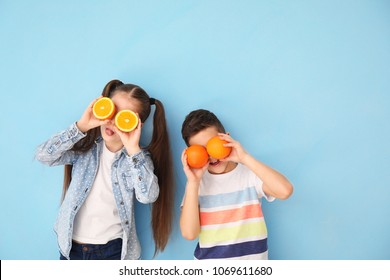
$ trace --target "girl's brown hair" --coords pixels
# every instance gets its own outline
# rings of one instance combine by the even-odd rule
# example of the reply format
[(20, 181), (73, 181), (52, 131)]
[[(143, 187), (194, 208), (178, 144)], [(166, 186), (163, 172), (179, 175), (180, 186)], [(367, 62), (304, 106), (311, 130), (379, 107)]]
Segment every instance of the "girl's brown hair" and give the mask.
[[(162, 103), (158, 100), (150, 97), (141, 87), (131, 84), (125, 84), (118, 80), (112, 80), (103, 88), (102, 96), (107, 97), (111, 97), (118, 92), (127, 92), (131, 97), (139, 102), (139, 116), (142, 123), (146, 121), (151, 111), (151, 105), (155, 104), (155, 109), (153, 121), (153, 130), (151, 142), (146, 148), (150, 153), (154, 166), (154, 172), (158, 179), (160, 192), (157, 200), (153, 204), (151, 216), (152, 216), (152, 223), (153, 236), (155, 243), (155, 256), (159, 251), (163, 251), (168, 241), (172, 228), (174, 197), (174, 189), (173, 164), (164, 108)], [(101, 135), (99, 126), (87, 132), (86, 136), (74, 145), (73, 150), (79, 152), (85, 152), (92, 148), (97, 138)], [(72, 165), (65, 165), (63, 191), (63, 199), (69, 186), (71, 179)]]

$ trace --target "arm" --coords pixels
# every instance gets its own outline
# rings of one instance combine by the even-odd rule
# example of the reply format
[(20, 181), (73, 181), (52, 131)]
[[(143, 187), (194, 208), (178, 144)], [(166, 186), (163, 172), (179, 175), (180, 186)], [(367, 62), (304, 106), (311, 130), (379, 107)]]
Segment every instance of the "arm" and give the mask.
[(136, 154), (132, 155), (126, 156), (126, 165), (129, 167), (125, 167), (126, 172), (128, 176), (126, 178), (128, 185), (133, 187), (135, 193), (136, 199), (140, 202), (145, 204), (152, 203), (156, 201), (159, 195), (159, 188), (157, 176), (154, 173), (154, 168), (153, 163), (148, 152), (142, 150)]
[(287, 199), (291, 195), (293, 191), (293, 187), (286, 177), (277, 171), (257, 160), (247, 152), (243, 148), (239, 142), (234, 140), (230, 135), (226, 134), (218, 134), (223, 139), (229, 143), (224, 146), (232, 147), (232, 151), (230, 155), (222, 161), (232, 161), (241, 163), (245, 165), (257, 175), (263, 182), (263, 190), (266, 194), (282, 200)]
[(73, 151), (70, 151), (74, 144), (86, 136), (86, 132), (92, 128), (96, 127), (107, 122), (98, 120), (93, 116), (92, 109), (93, 105), (97, 99), (91, 102), (77, 123), (72, 124), (69, 128), (55, 135), (47, 141), (39, 146), (36, 151), (35, 158), (43, 163), (51, 166), (55, 165), (72, 164), (75, 154)]
[(198, 201), (198, 193), (201, 179), (205, 171), (207, 170), (208, 164), (201, 169), (191, 169), (188, 165), (187, 161), (187, 157), (184, 150), (182, 154), (182, 160), (183, 168), (187, 178), (186, 190), (184, 198), (183, 203), (180, 219), (180, 227), (182, 235), (185, 239), (192, 240), (198, 237), (200, 230), (199, 206)]
[(50, 166), (68, 164), (72, 164), (74, 156), (74, 152), (69, 150), (81, 139), (86, 136), (80, 131), (75, 123), (67, 129), (57, 134), (56, 134), (44, 143), (38, 146), (35, 154), (35, 158), (39, 161)]
[(263, 190), (266, 194), (282, 200), (287, 199), (291, 195), (293, 191), (293, 187), (291, 183), (282, 174), (261, 162), (252, 157), (251, 155), (247, 154), (247, 156), (243, 159), (242, 164), (246, 165), (250, 169), (263, 181), (263, 187), (262, 185)]
[(154, 172), (154, 166), (149, 152), (142, 150), (139, 145), (139, 141), (140, 141), (142, 124), (139, 119), (137, 127), (133, 131), (127, 132), (123, 132), (115, 126), (113, 127), (114, 131), (118, 134), (127, 153), (127, 161), (130, 166), (128, 169), (132, 175), (128, 179), (128, 184), (133, 186), (137, 200), (142, 203), (152, 203), (156, 201), (159, 195), (159, 190), (158, 179)]

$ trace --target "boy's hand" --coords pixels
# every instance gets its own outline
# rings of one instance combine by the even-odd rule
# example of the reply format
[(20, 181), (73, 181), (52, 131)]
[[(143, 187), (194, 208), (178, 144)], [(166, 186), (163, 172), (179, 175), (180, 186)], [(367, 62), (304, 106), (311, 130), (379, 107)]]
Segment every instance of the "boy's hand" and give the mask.
[(243, 163), (245, 159), (249, 154), (248, 153), (242, 146), (239, 142), (233, 139), (229, 134), (219, 133), (218, 132), (218, 136), (223, 140), (227, 141), (228, 143), (223, 145), (226, 147), (231, 147), (232, 149), (231, 154), (230, 152), (229, 156), (224, 159), (221, 159), (221, 161), (230, 161), (239, 163)]
[(109, 122), (109, 120), (100, 120), (95, 117), (92, 110), (94, 104), (97, 100), (101, 98), (102, 97), (99, 97), (92, 101), (88, 106), (81, 117), (79, 121), (76, 122), (76, 124), (79, 129), (82, 133), (85, 133), (91, 129), (100, 126)]
[(118, 134), (128, 154), (131, 155), (138, 153), (141, 149), (139, 145), (139, 140), (140, 142), (142, 124), (137, 112), (138, 122), (138, 123), (137, 127), (133, 130), (129, 132), (124, 132), (120, 130), (114, 125), (113, 124), (113, 128), (114, 132)]
[(188, 165), (186, 151), (186, 149), (184, 149), (182, 153), (181, 160), (182, 160), (183, 168), (183, 169), (188, 181), (199, 183), (203, 175), (207, 169), (209, 165), (209, 162), (207, 162), (207, 164), (201, 168), (198, 169), (192, 168)]

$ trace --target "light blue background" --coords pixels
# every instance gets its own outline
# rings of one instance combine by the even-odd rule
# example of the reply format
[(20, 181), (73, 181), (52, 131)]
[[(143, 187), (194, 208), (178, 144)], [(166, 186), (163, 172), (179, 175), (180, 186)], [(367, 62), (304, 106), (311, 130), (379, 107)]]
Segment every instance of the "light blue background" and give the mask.
[[(230, 133), (255, 157), (286, 175), (296, 187), (290, 200), (263, 204), (268, 225), (270, 259), (390, 259), (390, 129), (390, 1), (355, 1), (114, 1), (40, 1), (0, 0), (1, 175), (0, 200), (0, 259), (58, 259), (56, 239), (52, 229), (60, 201), (63, 167), (45, 167), (33, 159), (36, 146), (78, 119), (91, 100), (99, 95), (106, 82), (115, 78), (140, 85), (165, 104), (172, 144), (177, 185), (175, 227), (168, 247), (157, 259), (191, 259), (196, 242), (182, 239), (178, 226), (179, 208), (185, 183), (180, 160), (181, 151), (185, 146), (180, 134), (183, 118), (193, 109), (204, 108), (214, 111), (221, 119)], [(149, 223), (149, 206), (137, 205), (138, 232), (143, 246), (143, 258), (150, 259), (153, 254)], [(151, 124), (147, 123), (143, 139), (147, 143)]]

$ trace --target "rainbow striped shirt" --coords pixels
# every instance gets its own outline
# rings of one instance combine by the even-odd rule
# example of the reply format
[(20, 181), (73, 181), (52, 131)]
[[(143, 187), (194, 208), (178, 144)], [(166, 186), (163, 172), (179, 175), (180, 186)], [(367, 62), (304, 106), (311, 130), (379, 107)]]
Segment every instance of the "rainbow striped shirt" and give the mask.
[(262, 211), (260, 199), (264, 197), (269, 201), (273, 201), (274, 197), (267, 197), (262, 190), (262, 182), (255, 174), (242, 164), (238, 164), (236, 168), (230, 172), (223, 174), (214, 175), (207, 172), (203, 176), (199, 191), (199, 199), (201, 231), (199, 237), (199, 241), (194, 253), (195, 259), (268, 259), (267, 230)]

